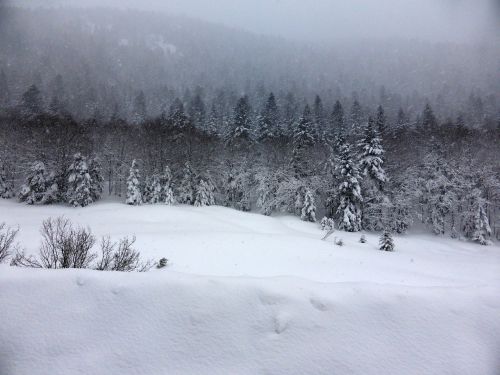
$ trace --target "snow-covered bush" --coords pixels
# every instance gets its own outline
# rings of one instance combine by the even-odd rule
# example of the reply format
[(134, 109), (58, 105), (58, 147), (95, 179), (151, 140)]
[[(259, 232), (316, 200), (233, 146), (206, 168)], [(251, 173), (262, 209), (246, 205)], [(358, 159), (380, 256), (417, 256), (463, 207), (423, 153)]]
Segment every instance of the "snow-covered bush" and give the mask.
[(334, 241), (335, 245), (341, 247), (344, 245), (344, 242), (342, 238), (335, 238)]
[(158, 262), (156, 268), (159, 269), (165, 268), (168, 264), (168, 259), (166, 258), (161, 258)]
[(361, 235), (359, 242), (363, 244), (367, 242), (367, 240), (365, 235)]
[(57, 269), (76, 268), (88, 268), (99, 270), (128, 272), (133, 271), (144, 271), (150, 269), (153, 264), (149, 261), (143, 264), (140, 260), (140, 253), (133, 248), (135, 237), (130, 240), (127, 236), (116, 243), (111, 242), (109, 236), (102, 238), (100, 247), (101, 253), (100, 258), (93, 249), (97, 239), (88, 228), (75, 227), (67, 218), (61, 217), (55, 219), (48, 219), (43, 222), (41, 230), (42, 242), (37, 257), (32, 255), (27, 256), (18, 250), (10, 265), (24, 267)]
[(196, 187), (195, 200), (194, 205), (198, 207), (210, 206), (215, 205), (215, 187), (211, 181), (209, 177), (203, 178), (205, 177), (200, 177), (198, 183)]
[(0, 263), (6, 260), (7, 256), (8, 258), (14, 249), (18, 248), (14, 241), (20, 229), (14, 229), (7, 227), (5, 223), (0, 223)]
[(322, 218), (320, 223), (322, 231), (330, 231), (334, 229), (335, 223), (333, 219), (325, 216), (325, 217)]
[(127, 181), (127, 194), (126, 203), (130, 205), (140, 205), (143, 203), (140, 182), (140, 175), (136, 160), (134, 159), (132, 163)]
[(379, 242), (380, 247), (378, 248), (382, 251), (394, 251), (395, 245), (391, 234), (389, 230), (385, 230), (381, 236)]

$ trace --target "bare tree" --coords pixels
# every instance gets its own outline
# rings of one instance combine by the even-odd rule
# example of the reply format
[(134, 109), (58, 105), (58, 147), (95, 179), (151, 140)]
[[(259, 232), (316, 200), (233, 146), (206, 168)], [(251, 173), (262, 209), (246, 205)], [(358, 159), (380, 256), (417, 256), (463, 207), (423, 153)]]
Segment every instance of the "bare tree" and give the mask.
[(11, 254), (12, 250), (15, 250), (17, 246), (14, 241), (20, 229), (14, 229), (7, 227), (5, 223), (0, 223), (0, 264)]

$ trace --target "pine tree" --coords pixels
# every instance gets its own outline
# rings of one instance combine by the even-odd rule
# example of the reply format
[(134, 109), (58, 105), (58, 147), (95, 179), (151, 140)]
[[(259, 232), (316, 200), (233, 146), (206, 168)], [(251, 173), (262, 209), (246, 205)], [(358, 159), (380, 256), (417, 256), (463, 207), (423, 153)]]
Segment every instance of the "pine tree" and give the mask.
[(183, 175), (179, 187), (178, 195), (180, 204), (188, 204), (193, 205), (195, 202), (195, 175), (191, 168), (190, 162), (186, 162), (183, 171)]
[(13, 192), (12, 185), (7, 179), (7, 175), (5, 170), (5, 166), (4, 164), (0, 162), (0, 198), (7, 199), (11, 198), (13, 196)]
[(354, 133), (356, 133), (360, 130), (362, 122), (363, 114), (363, 112), (360, 103), (355, 99), (351, 108), (350, 120), (351, 124), (350, 122), (351, 129), (353, 129)]
[(173, 190), (172, 175), (169, 167), (167, 166), (166, 166), (163, 174), (161, 177), (161, 202), (167, 205), (171, 205), (175, 204), (175, 199)]
[(104, 179), (102, 175), (102, 168), (99, 159), (96, 157), (88, 159), (88, 168), (91, 180), (91, 185), (90, 189), (91, 195), (93, 202), (97, 201), (102, 197)]
[(307, 153), (314, 144), (314, 137), (312, 133), (312, 125), (311, 112), (309, 106), (306, 104), (303, 114), (294, 130), (293, 138), (293, 142), (292, 165), (296, 178), (302, 178), (307, 176), (308, 172)]
[(31, 85), (27, 90), (22, 96), (21, 102), (22, 110), (23, 114), (27, 116), (35, 115), (41, 113), (43, 108), (41, 94), (39, 90), (36, 85)]
[(341, 103), (337, 100), (335, 103), (332, 114), (331, 119), (332, 126), (331, 131), (329, 135), (332, 140), (338, 135), (343, 134), (341, 135), (345, 134), (345, 130), (344, 111)]
[(323, 104), (320, 96), (316, 95), (314, 104), (313, 113), (313, 135), (316, 141), (322, 140), (325, 129), (325, 117)]
[(382, 190), (387, 178), (383, 167), (384, 161), (384, 150), (382, 146), (380, 138), (377, 131), (374, 126), (374, 120), (370, 117), (364, 133), (364, 137), (360, 143), (360, 147), (362, 151), (360, 158), (360, 166), (362, 174), (375, 182), (378, 188)]
[(362, 217), (361, 206), (363, 199), (361, 194), (360, 177), (358, 169), (353, 159), (350, 146), (341, 138), (339, 150), (339, 175), (340, 183), (338, 187), (339, 205), (337, 209), (337, 214), (339, 217), (339, 229), (351, 232), (356, 232), (361, 230), (361, 221)]
[(310, 189), (307, 189), (304, 196), (303, 203), (303, 207), (301, 211), (301, 220), (306, 221), (312, 222), (316, 222), (316, 212), (315, 201), (313, 193)]
[(209, 178), (200, 178), (196, 187), (195, 200), (194, 205), (198, 207), (210, 206), (215, 205), (215, 195), (214, 197), (215, 188), (211, 182)]
[(378, 133), (384, 136), (387, 130), (387, 119), (383, 107), (380, 105), (377, 109), (376, 124)]
[(273, 93), (271, 93), (265, 104), (264, 108), (259, 118), (259, 129), (258, 140), (261, 142), (265, 142), (270, 141), (274, 139), (278, 136), (279, 132), (279, 115), (275, 97)]
[(75, 207), (79, 206), (84, 207), (92, 203), (93, 201), (91, 190), (92, 190), (92, 183), (86, 158), (79, 153), (74, 155), (73, 162), (68, 169), (68, 184), (66, 194), (67, 203)]
[(48, 204), (58, 200), (58, 188), (53, 174), (48, 174), (44, 163), (40, 161), (37, 161), (32, 164), (28, 177), (26, 178), (26, 182), (22, 187), (19, 196), (20, 201), (25, 202), (31, 205), (40, 203), (43, 204)]
[(393, 239), (391, 234), (389, 230), (385, 230), (381, 236), (379, 242), (380, 247), (378, 248), (382, 251), (390, 251), (390, 252), (394, 251), (395, 247)]
[(183, 102), (178, 98), (176, 98), (170, 108), (169, 118), (174, 126), (175, 127), (179, 129), (183, 129), (187, 126), (189, 122), (187, 116), (185, 115), (184, 106)]
[(491, 230), (488, 217), (486, 210), (486, 201), (482, 196), (480, 189), (474, 188), (465, 196), (466, 206), (462, 214), (463, 230), (465, 237), (482, 245), (487, 245), (489, 242), (487, 238), (491, 235)]
[(133, 109), (133, 119), (134, 123), (139, 124), (143, 122), (146, 118), (147, 113), (145, 96), (143, 91), (141, 90), (135, 98), (134, 100)]
[(140, 182), (140, 175), (136, 160), (134, 159), (132, 163), (127, 181), (127, 194), (126, 203), (129, 205), (140, 205), (143, 203)]
[(189, 115), (192, 123), (195, 127), (199, 129), (206, 130), (205, 125), (206, 109), (205, 104), (202, 98), (201, 93), (197, 93), (193, 98), (189, 104)]
[(154, 174), (154, 175), (150, 177), (149, 182), (149, 189), (148, 187), (149, 194), (148, 198), (147, 203), (154, 204), (160, 203), (162, 200), (162, 189), (161, 178), (158, 174)]
[(424, 130), (428, 132), (436, 129), (437, 125), (437, 120), (431, 107), (429, 103), (427, 103), (422, 114), (422, 126)]
[(252, 142), (251, 110), (247, 96), (244, 96), (239, 99), (235, 107), (233, 123), (226, 140), (227, 145), (234, 150), (248, 150)]

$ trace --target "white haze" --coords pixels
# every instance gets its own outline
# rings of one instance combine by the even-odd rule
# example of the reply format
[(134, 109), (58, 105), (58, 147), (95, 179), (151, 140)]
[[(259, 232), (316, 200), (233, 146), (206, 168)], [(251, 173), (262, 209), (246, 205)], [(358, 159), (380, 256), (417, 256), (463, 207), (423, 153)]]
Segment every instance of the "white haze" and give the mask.
[(500, 24), (498, 14), (498, 2), (494, 0), (316, 0), (312, 1), (300, 0), (127, 0), (55, 0), (47, 1), (29, 0), (21, 1), (17, 0), (10, 3), (37, 5), (48, 5), (106, 6), (158, 11), (184, 15), (251, 31), (256, 33), (276, 35), (294, 39), (310, 41), (328, 41), (352, 38), (406, 38), (436, 41), (467, 42), (477, 43), (489, 41), (500, 42)]

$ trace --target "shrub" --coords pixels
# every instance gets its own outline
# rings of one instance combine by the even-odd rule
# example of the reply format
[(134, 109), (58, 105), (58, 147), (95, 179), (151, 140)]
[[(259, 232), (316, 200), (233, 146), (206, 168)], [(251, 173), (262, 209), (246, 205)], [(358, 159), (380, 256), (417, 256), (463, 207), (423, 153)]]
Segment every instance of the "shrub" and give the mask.
[(14, 229), (7, 227), (5, 223), (0, 223), (0, 263), (6, 260), (6, 259), (17, 246), (14, 241), (20, 229)]

